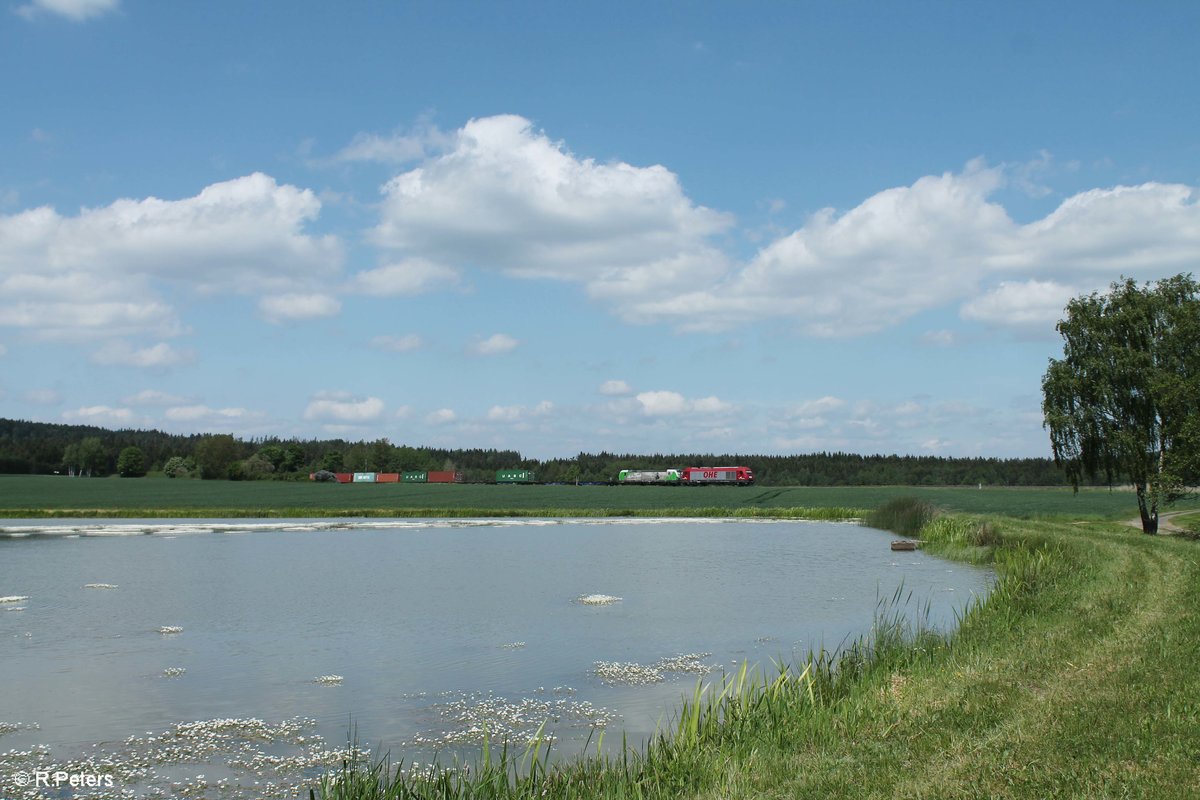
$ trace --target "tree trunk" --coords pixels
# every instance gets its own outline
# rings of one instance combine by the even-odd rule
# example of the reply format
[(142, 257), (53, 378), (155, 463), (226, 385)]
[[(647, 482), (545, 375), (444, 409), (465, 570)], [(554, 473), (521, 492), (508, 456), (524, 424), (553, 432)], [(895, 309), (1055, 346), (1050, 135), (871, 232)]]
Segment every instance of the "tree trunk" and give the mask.
[(1157, 500), (1148, 496), (1147, 487), (1141, 483), (1135, 484), (1143, 532), (1150, 535), (1157, 534), (1159, 519)]

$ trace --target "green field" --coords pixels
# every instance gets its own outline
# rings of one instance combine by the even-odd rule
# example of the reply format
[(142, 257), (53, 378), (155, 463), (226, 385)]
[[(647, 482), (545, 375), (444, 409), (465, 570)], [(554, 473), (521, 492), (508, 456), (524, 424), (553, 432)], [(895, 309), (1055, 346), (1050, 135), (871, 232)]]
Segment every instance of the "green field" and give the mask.
[[(1075, 494), (1068, 488), (774, 487), (570, 486), (391, 484), (327, 484), (267, 481), (241, 482), (170, 479), (71, 478), (59, 476), (0, 476), (0, 517), (56, 516), (239, 516), (383, 516), (614, 515), (625, 514), (714, 515), (725, 513), (788, 515), (790, 509), (843, 509), (852, 512), (874, 508), (897, 496), (916, 496), (948, 511), (1003, 515), (1024, 518), (1068, 518), (1082, 520), (1130, 519), (1137, 516), (1136, 502), (1131, 492), (1088, 489)], [(1200, 508), (1194, 501), (1178, 508)]]

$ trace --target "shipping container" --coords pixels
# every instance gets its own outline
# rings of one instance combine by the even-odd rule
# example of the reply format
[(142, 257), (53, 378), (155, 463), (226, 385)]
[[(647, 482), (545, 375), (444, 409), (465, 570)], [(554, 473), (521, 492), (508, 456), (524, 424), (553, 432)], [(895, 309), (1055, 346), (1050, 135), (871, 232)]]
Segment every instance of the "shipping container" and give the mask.
[(423, 471), (406, 471), (401, 474), (401, 481), (405, 483), (423, 483), (427, 482), (427, 473)]
[(700, 484), (749, 485), (754, 482), (754, 475), (750, 468), (742, 466), (735, 467), (689, 467), (684, 469), (682, 478), (685, 483), (695, 485)]
[(353, 480), (353, 473), (335, 473), (337, 479), (339, 483), (351, 483)]
[(372, 472), (357, 472), (353, 474), (353, 483), (376, 483), (376, 473)]
[(399, 473), (377, 473), (376, 480), (377, 483), (392, 483), (399, 482), (400, 478)]
[(462, 473), (451, 471), (431, 471), (427, 473), (427, 482), (434, 483), (453, 483), (462, 481)]
[(534, 483), (536, 480), (535, 473), (529, 470), (515, 469), (504, 469), (496, 471), (496, 483)]
[(674, 469), (666, 470), (621, 470), (618, 476), (618, 483), (643, 484), (653, 484), (676, 483), (680, 482), (680, 473)]

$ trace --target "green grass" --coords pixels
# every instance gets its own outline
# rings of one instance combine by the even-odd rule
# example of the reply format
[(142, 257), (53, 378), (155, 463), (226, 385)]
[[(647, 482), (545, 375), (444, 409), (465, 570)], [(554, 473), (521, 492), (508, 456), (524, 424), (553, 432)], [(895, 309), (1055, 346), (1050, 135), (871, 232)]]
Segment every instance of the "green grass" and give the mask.
[(1200, 512), (1176, 517), (1174, 523), (1185, 530), (1195, 535), (1200, 536)]
[(408, 776), (381, 763), (352, 763), (326, 779), (313, 796), (327, 798), (703, 798), (1175, 798), (1192, 797), (1200, 783), (1200, 669), (1200, 543), (1180, 537), (1147, 537), (1123, 525), (1022, 520), (955, 515), (937, 517), (919, 532), (931, 550), (995, 564), (999, 579), (985, 602), (971, 606), (950, 638), (904, 629), (884, 614), (871, 638), (850, 648), (836, 661), (820, 653), (810, 662), (767, 674), (742, 671), (722, 684), (698, 687), (667, 730), (643, 748), (552, 764), (543, 743), (517, 754), (497, 747), (468, 769), (455, 768), (430, 778)]
[(624, 514), (724, 515), (734, 513), (797, 514), (787, 509), (849, 509), (856, 515), (899, 497), (912, 496), (951, 512), (997, 514), (1026, 518), (1125, 519), (1137, 516), (1137, 505), (1131, 492), (1085, 489), (1077, 495), (1064, 488), (982, 488), (852, 487), (824, 488), (784, 487), (531, 486), (363, 484), (339, 485), (275, 481), (241, 482), (168, 479), (89, 479), (54, 476), (0, 476), (0, 517), (71, 516), (177, 517), (384, 516), (496, 516), (513, 515), (586, 516)]

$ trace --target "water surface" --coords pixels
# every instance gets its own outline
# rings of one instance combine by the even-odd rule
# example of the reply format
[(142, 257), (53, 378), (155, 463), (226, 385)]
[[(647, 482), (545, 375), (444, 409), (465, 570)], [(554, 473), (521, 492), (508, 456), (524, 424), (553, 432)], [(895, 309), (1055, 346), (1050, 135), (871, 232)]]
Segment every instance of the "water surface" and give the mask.
[[(492, 729), (523, 729), (513, 715), (550, 717), (560, 752), (578, 752), (596, 725), (607, 726), (609, 741), (646, 738), (696, 684), (697, 671), (662, 672), (663, 681), (647, 685), (605, 682), (595, 672), (598, 661), (652, 665), (668, 657), (689, 653), (716, 678), (745, 660), (771, 669), (771, 660), (796, 662), (812, 649), (830, 649), (868, 632), (880, 598), (890, 598), (900, 585), (911, 599), (899, 609), (943, 628), (991, 582), (989, 572), (915, 553), (893, 553), (888, 534), (846, 523), (648, 520), (383, 521), (158, 521), (0, 524), (0, 597), (28, 597), (0, 605), (0, 726), (33, 725), (0, 736), (0, 750), (48, 746), (34, 761), (65, 761), (97, 744), (162, 733), (181, 721), (258, 718), (272, 724), (297, 718), (332, 746), (345, 741), (351, 718), (360, 739), (408, 758), (428, 758), (432, 742), (467, 742), (472, 721), (482, 719)], [(621, 598), (602, 606), (578, 602), (592, 593)]]

